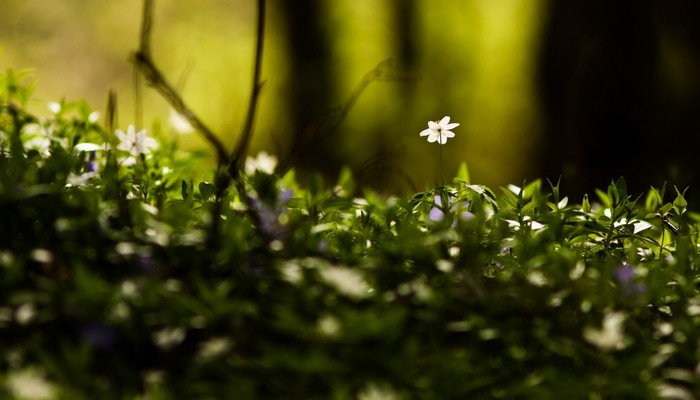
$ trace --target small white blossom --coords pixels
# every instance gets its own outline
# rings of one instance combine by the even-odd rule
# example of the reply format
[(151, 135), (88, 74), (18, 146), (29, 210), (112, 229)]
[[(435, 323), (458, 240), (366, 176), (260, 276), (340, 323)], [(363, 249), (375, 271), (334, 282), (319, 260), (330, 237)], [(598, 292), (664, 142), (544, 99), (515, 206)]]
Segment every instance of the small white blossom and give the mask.
[(173, 109), (171, 109), (169, 113), (169, 122), (172, 127), (177, 133), (182, 134), (188, 134), (194, 132), (194, 129), (188, 120), (184, 116)]
[(88, 122), (93, 123), (97, 123), (101, 116), (99, 112), (95, 111), (92, 111), (88, 116)]
[(363, 298), (369, 296), (371, 292), (371, 288), (358, 271), (347, 267), (331, 266), (319, 271), (322, 279), (341, 293), (350, 297), (357, 298)]
[(201, 344), (198, 352), (197, 357), (204, 361), (208, 361), (219, 357), (223, 355), (230, 350), (233, 346), (231, 340), (225, 337), (216, 337), (212, 338)]
[(320, 335), (329, 338), (337, 336), (341, 333), (341, 327), (340, 323), (336, 317), (330, 315), (326, 315), (317, 320), (316, 330)]
[(7, 376), (5, 384), (7, 388), (10, 392), (10, 396), (17, 399), (37, 400), (52, 399), (55, 395), (55, 389), (53, 385), (44, 378), (41, 372), (31, 369), (26, 369), (16, 372), (12, 372)]
[(62, 109), (62, 105), (60, 103), (56, 102), (50, 102), (47, 104), (47, 108), (54, 114), (58, 114), (60, 113)]
[(53, 126), (46, 126), (46, 127), (36, 123), (26, 124), (22, 129), (22, 133), (24, 137), (24, 148), (27, 150), (36, 150), (43, 156), (48, 157), (50, 154), (50, 148), (52, 143), (52, 139), (59, 141), (59, 143), (64, 144), (64, 141), (57, 138), (53, 138)]
[(27, 325), (32, 322), (37, 315), (37, 311), (35, 305), (30, 302), (23, 304), (19, 306), (15, 312), (15, 321), (20, 325)]
[(437, 141), (441, 145), (446, 143), (448, 138), (454, 137), (455, 135), (451, 130), (455, 128), (461, 124), (457, 123), (450, 123), (450, 116), (445, 116), (439, 121), (429, 121), (428, 124), (429, 128), (424, 130), (420, 132), (420, 136), (428, 136), (427, 140), (431, 143)]
[(158, 144), (155, 139), (147, 137), (146, 130), (143, 129), (137, 132), (133, 125), (129, 125), (126, 133), (118, 129), (115, 132), (121, 143), (117, 147), (118, 150), (123, 150), (128, 152), (133, 156), (138, 156), (142, 154), (149, 154), (151, 150), (157, 148)]
[(83, 187), (87, 185), (89, 181), (97, 176), (97, 172), (86, 172), (79, 175), (78, 174), (70, 173), (67, 178), (65, 187)]
[(624, 322), (626, 318), (625, 314), (621, 312), (610, 312), (605, 315), (601, 329), (589, 326), (585, 327), (583, 333), (584, 339), (604, 351), (618, 350), (624, 348)]
[(256, 158), (248, 157), (245, 163), (245, 170), (246, 174), (251, 175), (258, 171), (268, 174), (273, 174), (278, 162), (277, 158), (273, 155), (269, 155), (267, 152), (261, 151)]
[(161, 349), (166, 351), (178, 345), (185, 339), (186, 333), (184, 329), (180, 327), (166, 327), (152, 334), (152, 338), (155, 344)]
[(74, 146), (74, 151), (79, 152), (89, 152), (94, 151), (107, 150), (108, 145), (106, 144), (100, 145), (93, 143), (86, 142), (84, 143), (80, 143)]

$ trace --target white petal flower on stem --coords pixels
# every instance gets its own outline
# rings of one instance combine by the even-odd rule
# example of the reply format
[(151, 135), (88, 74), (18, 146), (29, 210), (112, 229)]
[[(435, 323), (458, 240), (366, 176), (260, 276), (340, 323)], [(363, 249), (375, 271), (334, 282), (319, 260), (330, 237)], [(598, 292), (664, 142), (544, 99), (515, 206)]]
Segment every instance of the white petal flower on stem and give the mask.
[(126, 134), (118, 128), (115, 132), (121, 143), (117, 147), (118, 150), (123, 150), (128, 152), (134, 156), (138, 156), (141, 154), (149, 154), (151, 150), (157, 148), (158, 144), (155, 139), (147, 137), (146, 130), (143, 129), (137, 132), (133, 125), (129, 125)]
[(455, 128), (461, 124), (457, 123), (450, 123), (450, 116), (445, 116), (439, 121), (428, 121), (428, 128), (420, 132), (420, 136), (428, 136), (427, 140), (432, 143), (437, 141), (441, 145), (446, 143), (448, 138), (454, 137), (455, 135), (451, 130)]

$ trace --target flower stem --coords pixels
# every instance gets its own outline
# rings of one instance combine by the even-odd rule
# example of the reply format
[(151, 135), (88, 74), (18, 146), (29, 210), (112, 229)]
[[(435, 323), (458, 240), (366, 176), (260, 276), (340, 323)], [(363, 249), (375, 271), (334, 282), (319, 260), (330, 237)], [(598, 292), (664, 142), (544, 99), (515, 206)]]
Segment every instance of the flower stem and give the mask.
[(440, 147), (439, 153), (440, 153), (439, 157), (440, 165), (440, 169), (442, 180), (442, 185), (445, 186), (446, 186), (446, 182), (444, 174), (443, 159), (443, 145), (441, 144), (439, 144), (439, 149)]

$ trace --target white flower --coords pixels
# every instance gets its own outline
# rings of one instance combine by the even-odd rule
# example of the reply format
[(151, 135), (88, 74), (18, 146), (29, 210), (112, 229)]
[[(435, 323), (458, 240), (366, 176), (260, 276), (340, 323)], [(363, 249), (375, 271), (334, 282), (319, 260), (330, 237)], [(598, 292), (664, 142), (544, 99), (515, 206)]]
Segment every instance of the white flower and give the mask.
[(25, 369), (17, 372), (10, 372), (7, 377), (5, 384), (7, 389), (9, 389), (11, 397), (19, 399), (30, 399), (35, 400), (52, 399), (55, 395), (55, 389), (53, 385), (44, 378), (41, 372), (31, 369)]
[(86, 172), (79, 175), (72, 173), (69, 174), (66, 181), (66, 187), (81, 187), (86, 186), (89, 181), (97, 176), (97, 172)]
[(428, 136), (428, 142), (439, 142), (441, 145), (446, 143), (448, 138), (454, 137), (456, 135), (450, 130), (455, 128), (461, 124), (457, 123), (449, 123), (450, 119), (450, 116), (445, 116), (439, 121), (429, 121), (428, 124), (429, 128), (424, 130), (420, 132), (420, 136)]
[(601, 329), (590, 326), (585, 326), (583, 333), (584, 339), (604, 351), (617, 350), (624, 348), (624, 323), (627, 316), (621, 312), (609, 312), (604, 317)]
[(245, 172), (249, 175), (253, 175), (257, 170), (266, 174), (273, 174), (278, 162), (277, 158), (273, 155), (270, 155), (263, 151), (258, 154), (256, 158), (248, 157), (245, 163)]
[(62, 109), (62, 105), (60, 103), (56, 102), (48, 102), (47, 104), (47, 108), (54, 114), (58, 114), (60, 113)]
[(201, 344), (198, 352), (196, 356), (204, 361), (208, 361), (214, 359), (223, 355), (230, 350), (233, 346), (231, 340), (225, 337), (216, 337), (208, 340)]
[(160, 348), (166, 351), (178, 345), (185, 339), (186, 333), (184, 329), (180, 327), (166, 327), (152, 334), (152, 338), (156, 345)]
[(146, 136), (146, 130), (141, 130), (136, 132), (134, 125), (129, 125), (126, 133), (118, 129), (115, 132), (121, 143), (117, 147), (118, 150), (123, 150), (129, 152), (134, 156), (138, 156), (141, 154), (149, 154), (151, 150), (157, 148), (158, 144), (155, 139)]
[(24, 148), (27, 150), (36, 150), (43, 156), (49, 157), (52, 141), (63, 147), (67, 147), (68, 141), (64, 138), (55, 137), (53, 133), (55, 129), (54, 125), (42, 122), (41, 124), (37, 123), (26, 124), (22, 129), (22, 133), (24, 138)]
[(194, 132), (194, 129), (188, 120), (184, 116), (173, 109), (171, 109), (169, 113), (169, 123), (177, 133), (182, 134), (188, 134)]
[(346, 267), (331, 266), (319, 271), (322, 279), (341, 293), (354, 298), (363, 298), (369, 296), (371, 292), (371, 288), (359, 272), (353, 269)]
[(97, 123), (101, 116), (99, 112), (95, 111), (92, 111), (88, 116), (88, 122), (93, 123)]

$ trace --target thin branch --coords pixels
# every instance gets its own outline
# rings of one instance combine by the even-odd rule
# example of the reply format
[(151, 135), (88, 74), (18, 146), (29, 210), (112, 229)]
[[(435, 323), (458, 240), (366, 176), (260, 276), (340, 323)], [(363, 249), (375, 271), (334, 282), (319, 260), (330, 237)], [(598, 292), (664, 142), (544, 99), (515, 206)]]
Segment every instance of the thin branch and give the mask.
[(258, 0), (257, 40), (256, 44), (254, 69), (252, 89), (246, 118), (241, 135), (232, 154), (228, 170), (230, 175), (237, 181), (240, 169), (240, 165), (246, 154), (252, 135), (252, 130), (258, 102), (258, 98), (264, 84), (260, 79), (262, 64), (263, 51), (265, 27), (265, 18), (266, 0)]
[(117, 118), (118, 120), (117, 103), (117, 92), (110, 88), (109, 92), (107, 104), (107, 110), (105, 122), (105, 125), (107, 129), (107, 132), (111, 133), (115, 130), (118, 125)]
[(147, 57), (151, 56), (150, 46), (150, 42), (153, 23), (153, 10), (154, 0), (144, 0), (143, 17), (141, 31), (141, 38), (139, 52), (140, 53)]
[(144, 11), (140, 45), (139, 51), (134, 54), (133, 59), (138, 69), (144, 76), (147, 82), (166, 99), (175, 110), (188, 120), (191, 125), (202, 134), (207, 141), (214, 147), (217, 154), (217, 162), (219, 166), (228, 164), (229, 158), (224, 145), (218, 138), (191, 110), (184, 102), (176, 90), (167, 80), (162, 73), (155, 65), (151, 57), (150, 46), (151, 29), (153, 22), (153, 0), (145, 0), (144, 5)]
[(416, 79), (414, 74), (396, 65), (392, 59), (388, 59), (381, 62), (372, 70), (367, 73), (355, 88), (347, 100), (341, 107), (337, 107), (326, 112), (308, 126), (300, 138), (296, 141), (292, 150), (278, 166), (275, 172), (280, 175), (283, 175), (296, 164), (299, 160), (303, 158), (303, 152), (308, 146), (329, 136), (337, 130), (342, 124), (367, 87), (374, 81), (411, 81)]

